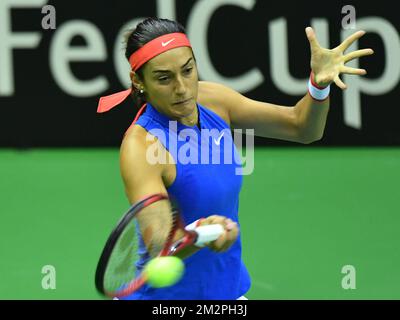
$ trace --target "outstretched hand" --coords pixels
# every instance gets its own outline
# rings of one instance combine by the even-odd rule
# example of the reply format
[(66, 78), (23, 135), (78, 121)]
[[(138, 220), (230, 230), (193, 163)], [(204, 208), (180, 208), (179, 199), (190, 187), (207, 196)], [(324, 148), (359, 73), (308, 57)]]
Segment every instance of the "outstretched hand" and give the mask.
[(338, 46), (333, 49), (322, 48), (318, 42), (314, 31), (311, 27), (307, 27), (305, 31), (310, 44), (311, 54), (311, 68), (314, 74), (314, 81), (321, 87), (327, 86), (333, 82), (344, 91), (347, 87), (338, 76), (341, 74), (364, 75), (367, 73), (365, 69), (359, 69), (345, 66), (346, 63), (354, 59), (373, 54), (374, 53), (372, 49), (363, 49), (350, 52), (344, 55), (344, 51), (350, 47), (352, 43), (362, 37), (365, 33), (365, 31), (357, 31), (351, 35)]

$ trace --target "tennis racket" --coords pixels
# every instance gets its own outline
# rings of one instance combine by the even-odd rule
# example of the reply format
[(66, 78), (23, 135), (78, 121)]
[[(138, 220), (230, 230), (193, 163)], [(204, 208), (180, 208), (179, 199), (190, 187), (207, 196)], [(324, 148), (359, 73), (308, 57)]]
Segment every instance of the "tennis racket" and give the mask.
[[(140, 250), (139, 242), (144, 240), (138, 238), (138, 232), (140, 229), (143, 239), (147, 239), (146, 243), (151, 243), (151, 240), (159, 236), (160, 230), (152, 230), (149, 228), (145, 230), (141, 230), (138, 221), (138, 217), (142, 214), (141, 219), (146, 218), (143, 209), (149, 208), (156, 203), (164, 202), (170, 209), (170, 202), (168, 196), (163, 194), (154, 194), (134, 204), (130, 208), (123, 216), (109, 236), (104, 247), (97, 265), (95, 277), (95, 284), (98, 291), (102, 294), (108, 297), (123, 297), (131, 294), (141, 288), (147, 281), (146, 276), (142, 273), (137, 273), (137, 264), (142, 255), (150, 254), (151, 257), (175, 255), (185, 248), (192, 245), (202, 246), (206, 243), (217, 239), (224, 231), (223, 225), (217, 224), (196, 227), (186, 231), (176, 203), (171, 209), (171, 219), (163, 228), (168, 228), (166, 240), (161, 248), (146, 248), (146, 252)], [(176, 239), (177, 234), (180, 237)]]

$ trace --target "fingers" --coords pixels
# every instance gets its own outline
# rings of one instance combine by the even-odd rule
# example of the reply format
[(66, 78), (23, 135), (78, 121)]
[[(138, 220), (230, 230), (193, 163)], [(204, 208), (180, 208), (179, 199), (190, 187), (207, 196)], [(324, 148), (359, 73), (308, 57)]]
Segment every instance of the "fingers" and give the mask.
[(212, 249), (215, 251), (220, 253), (228, 250), (236, 240), (238, 236), (238, 230), (237, 226), (234, 222), (230, 222), (235, 225), (230, 229), (226, 229), (226, 230), (212, 245)]
[(311, 27), (307, 27), (305, 30), (306, 34), (310, 44), (311, 50), (312, 50), (316, 49), (320, 47), (320, 44), (319, 44), (314, 31)]
[(226, 218), (222, 216), (214, 215), (212, 215), (207, 217), (201, 221), (200, 225), (218, 224), (219, 224), (223, 225), (224, 221)]
[(225, 242), (221, 249), (223, 253), (224, 252), (227, 251), (237, 239), (239, 233), (239, 229), (237, 223), (236, 223), (230, 219), (227, 219), (225, 222), (225, 228), (226, 230), (225, 235), (226, 237)]
[(367, 74), (367, 71), (364, 69), (353, 68), (351, 67), (344, 66), (342, 67), (341, 68), (341, 73), (349, 74), (354, 75), (363, 75)]
[[(367, 72), (365, 69), (351, 68), (353, 67), (343, 66), (340, 69), (340, 74), (343, 74), (358, 75), (362, 76), (367, 74)], [(343, 90), (347, 89), (347, 85), (339, 78), (339, 75), (336, 75), (333, 79), (334, 82), (339, 88)]]
[(350, 53), (345, 55), (344, 58), (344, 63), (348, 62), (354, 59), (374, 54), (374, 52), (373, 50), (369, 48), (370, 49), (365, 49), (354, 51)]
[(226, 251), (227, 248), (229, 248), (228, 243), (229, 242), (227, 238), (227, 232), (226, 232), (223, 234), (216, 240), (211, 244), (210, 243), (210, 247), (213, 251), (220, 252), (218, 253)]
[[(354, 75), (360, 75), (360, 76), (368, 74), (366, 73), (368, 72), (364, 69), (362, 69), (354, 68), (346, 66), (342, 66), (340, 72), (340, 73)], [(340, 88), (343, 90), (347, 89), (347, 85), (343, 83), (339, 76), (336, 76), (334, 79), (335, 84)]]
[(340, 78), (338, 77), (340, 76), (336, 76), (334, 79), (335, 84), (340, 88), (343, 90), (347, 89), (346, 83), (345, 85)]
[(218, 239), (207, 244), (210, 249), (217, 252), (223, 252), (227, 251), (236, 240), (238, 236), (239, 232), (238, 226), (235, 222), (228, 218), (221, 216), (214, 215), (206, 218), (202, 220), (201, 225), (216, 224), (220, 224), (224, 227), (225, 231)]
[(365, 31), (357, 31), (344, 40), (338, 47), (343, 53), (348, 47), (350, 47), (353, 42), (362, 37), (365, 33)]

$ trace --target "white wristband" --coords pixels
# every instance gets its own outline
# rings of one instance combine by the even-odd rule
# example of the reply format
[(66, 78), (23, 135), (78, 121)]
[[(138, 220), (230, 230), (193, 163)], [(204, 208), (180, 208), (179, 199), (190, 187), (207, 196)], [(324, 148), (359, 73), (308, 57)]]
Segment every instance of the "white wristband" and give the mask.
[(312, 98), (318, 101), (323, 101), (329, 96), (330, 92), (330, 85), (324, 88), (319, 87), (315, 84), (313, 82), (313, 78), (312, 80), (313, 75), (311, 73), (308, 83), (308, 91)]

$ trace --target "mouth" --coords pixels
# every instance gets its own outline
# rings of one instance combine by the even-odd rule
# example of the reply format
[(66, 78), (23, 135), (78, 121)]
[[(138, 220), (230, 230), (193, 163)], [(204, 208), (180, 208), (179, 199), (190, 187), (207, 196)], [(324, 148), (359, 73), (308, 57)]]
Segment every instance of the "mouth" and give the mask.
[(183, 100), (173, 103), (173, 105), (181, 105), (186, 104), (192, 100), (192, 98), (188, 98), (190, 99)]

